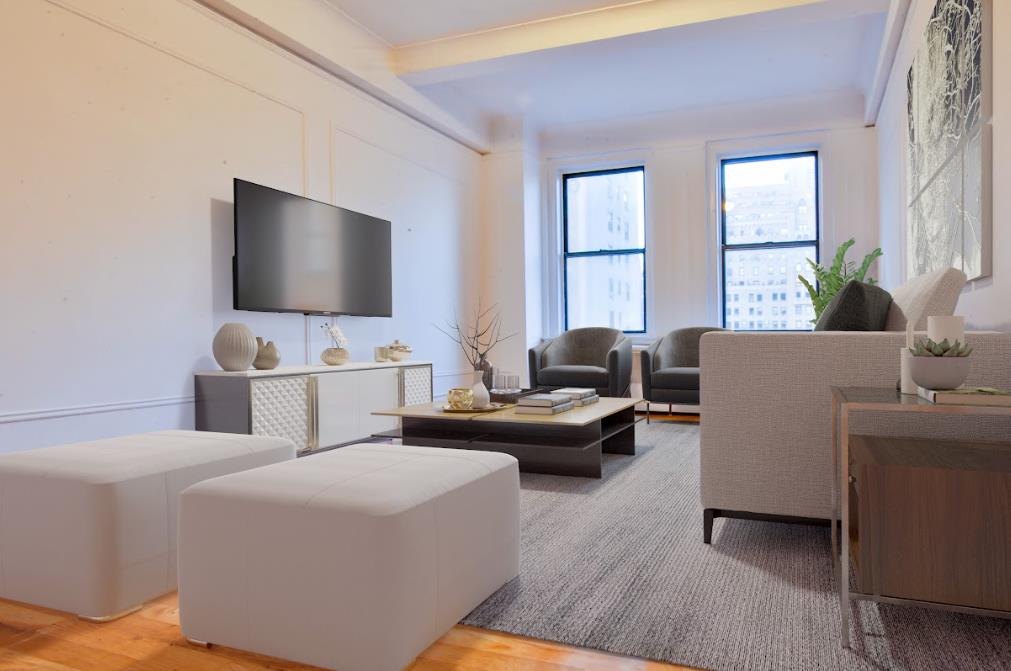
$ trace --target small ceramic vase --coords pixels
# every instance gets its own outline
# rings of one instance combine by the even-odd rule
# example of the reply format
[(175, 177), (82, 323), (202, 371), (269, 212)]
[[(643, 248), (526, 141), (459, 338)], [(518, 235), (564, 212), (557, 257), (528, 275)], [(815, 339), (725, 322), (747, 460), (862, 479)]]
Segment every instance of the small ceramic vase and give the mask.
[(347, 363), (350, 355), (348, 350), (334, 347), (329, 347), (324, 350), (321, 355), (321, 360), (328, 365), (341, 365)]
[(270, 370), (276, 368), (280, 361), (280, 354), (277, 348), (273, 342), (269, 341), (265, 344), (262, 337), (256, 337), (257, 349), (257, 353), (253, 363), (253, 367), (259, 370)]
[(212, 341), (212, 350), (214, 358), (224, 371), (247, 371), (257, 355), (257, 343), (251, 331), (245, 324), (237, 323), (226, 323), (219, 330)]
[(484, 382), (484, 371), (480, 370), (474, 371), (475, 381), (471, 388), (473, 392), (473, 409), (485, 409), (490, 403), (490, 394)]

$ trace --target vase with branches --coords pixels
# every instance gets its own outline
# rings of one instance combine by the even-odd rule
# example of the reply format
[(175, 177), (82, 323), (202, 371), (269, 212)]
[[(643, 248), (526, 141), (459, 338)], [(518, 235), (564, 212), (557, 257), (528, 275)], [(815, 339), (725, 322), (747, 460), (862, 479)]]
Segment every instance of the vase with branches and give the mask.
[(492, 350), (500, 343), (514, 337), (516, 333), (503, 335), (501, 314), (496, 304), (483, 310), (481, 299), (479, 299), (475, 316), (470, 323), (463, 323), (456, 317), (452, 322), (447, 320), (445, 326), (434, 324), (437, 329), (459, 345), (473, 370), (480, 373), (485, 387), (492, 388), (492, 366), (488, 357)]

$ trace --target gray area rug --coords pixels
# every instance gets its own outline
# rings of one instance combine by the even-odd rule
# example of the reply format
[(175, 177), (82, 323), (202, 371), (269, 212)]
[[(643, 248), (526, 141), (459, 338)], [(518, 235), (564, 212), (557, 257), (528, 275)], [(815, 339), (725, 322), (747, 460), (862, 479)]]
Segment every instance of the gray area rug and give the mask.
[(463, 620), (466, 624), (616, 653), (712, 670), (923, 669), (1011, 669), (1011, 621), (863, 602), (854, 609), (853, 650), (840, 647), (838, 600), (831, 569), (829, 528), (734, 520), (717, 520), (711, 547), (702, 543), (702, 512), (698, 499), (698, 427), (685, 425), (639, 424), (638, 456), (608, 456), (603, 480), (522, 474), (522, 552), (520, 577), (501, 589)]

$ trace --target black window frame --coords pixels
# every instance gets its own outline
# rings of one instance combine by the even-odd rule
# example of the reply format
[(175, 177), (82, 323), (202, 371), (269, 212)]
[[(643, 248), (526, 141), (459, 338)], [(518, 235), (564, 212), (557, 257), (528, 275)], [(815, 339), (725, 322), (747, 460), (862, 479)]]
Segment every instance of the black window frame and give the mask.
[[(642, 330), (622, 331), (627, 334), (646, 334), (648, 330), (647, 291), (647, 269), (646, 240), (647, 204), (645, 196), (646, 182), (646, 165), (634, 165), (625, 167), (565, 173), (561, 174), (562, 182), (562, 231), (563, 237), (562, 260), (562, 292), (563, 326), (565, 331), (569, 331), (568, 292), (568, 262), (569, 258), (612, 256), (642, 255), (642, 267), (643, 305), (642, 303), (643, 325)], [(639, 248), (604, 249), (578, 252), (569, 252), (568, 183), (570, 179), (584, 177), (627, 173), (641, 172), (643, 180), (643, 210), (644, 232), (643, 246)]]
[[(767, 154), (744, 157), (726, 158), (720, 160), (720, 255), (720, 280), (721, 288), (720, 303), (721, 313), (720, 324), (727, 329), (726, 258), (727, 251), (754, 249), (758, 250), (807, 247), (814, 245), (815, 251), (815, 262), (820, 263), (820, 248), (821, 220), (820, 197), (821, 193), (820, 162), (818, 150)], [(815, 161), (815, 203), (815, 238), (793, 241), (727, 244), (726, 186), (725, 169), (727, 165), (804, 157), (813, 157)], [(751, 332), (805, 332), (811, 329), (741, 329)]]

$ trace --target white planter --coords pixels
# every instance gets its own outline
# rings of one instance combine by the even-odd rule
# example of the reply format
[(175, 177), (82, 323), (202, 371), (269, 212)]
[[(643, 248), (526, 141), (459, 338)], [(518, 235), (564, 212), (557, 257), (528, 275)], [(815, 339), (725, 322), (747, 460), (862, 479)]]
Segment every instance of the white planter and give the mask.
[(257, 344), (254, 336), (250, 329), (244, 324), (238, 323), (226, 323), (219, 330), (215, 336), (212, 345), (213, 356), (224, 371), (241, 371), (248, 370), (256, 357), (257, 353)]
[(970, 366), (969, 357), (912, 356), (909, 361), (910, 373), (916, 384), (927, 389), (955, 389), (964, 383), (968, 376)]

